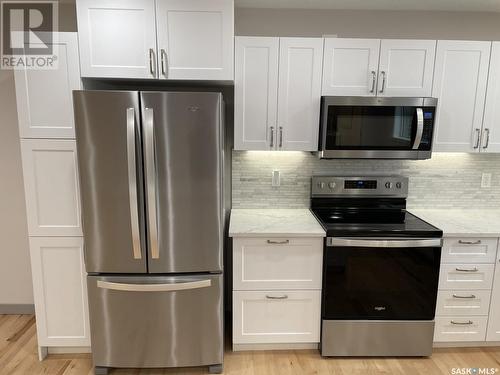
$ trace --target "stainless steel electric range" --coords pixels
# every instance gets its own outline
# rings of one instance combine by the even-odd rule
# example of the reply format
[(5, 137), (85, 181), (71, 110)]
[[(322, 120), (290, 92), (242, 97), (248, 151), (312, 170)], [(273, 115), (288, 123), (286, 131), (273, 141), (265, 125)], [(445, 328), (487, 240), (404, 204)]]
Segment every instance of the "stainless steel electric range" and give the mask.
[(432, 351), (435, 312), (442, 242), (442, 231), (405, 210), (408, 191), (408, 178), (400, 176), (356, 177), (316, 176), (312, 178), (311, 209), (328, 233), (324, 246), (321, 355), (326, 356), (429, 356)]

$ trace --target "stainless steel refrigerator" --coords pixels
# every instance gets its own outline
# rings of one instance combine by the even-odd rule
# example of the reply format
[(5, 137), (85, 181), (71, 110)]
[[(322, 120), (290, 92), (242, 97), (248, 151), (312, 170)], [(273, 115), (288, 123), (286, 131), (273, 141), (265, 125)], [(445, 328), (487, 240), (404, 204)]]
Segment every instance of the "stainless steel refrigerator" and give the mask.
[(87, 275), (93, 360), (97, 373), (106, 373), (109, 367), (162, 367), (209, 366), (210, 372), (221, 372), (223, 359), (223, 249), (225, 220), (224, 193), (224, 135), (222, 94), (211, 92), (74, 91), (77, 148), (83, 216), (85, 260)]

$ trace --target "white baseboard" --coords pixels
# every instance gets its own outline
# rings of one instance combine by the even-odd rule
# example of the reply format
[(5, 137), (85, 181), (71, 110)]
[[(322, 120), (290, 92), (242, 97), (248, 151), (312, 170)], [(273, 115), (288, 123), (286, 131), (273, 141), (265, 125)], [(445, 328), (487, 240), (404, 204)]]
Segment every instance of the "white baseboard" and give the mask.
[(91, 353), (91, 347), (47, 347), (49, 355), (50, 354), (70, 354), (87, 353)]
[(319, 343), (266, 343), (264, 344), (233, 344), (233, 351), (245, 351), (266, 350), (288, 350), (319, 349)]
[(433, 348), (445, 348), (476, 347), (498, 347), (500, 346), (500, 342), (489, 342), (482, 341), (478, 342), (434, 342), (433, 344)]

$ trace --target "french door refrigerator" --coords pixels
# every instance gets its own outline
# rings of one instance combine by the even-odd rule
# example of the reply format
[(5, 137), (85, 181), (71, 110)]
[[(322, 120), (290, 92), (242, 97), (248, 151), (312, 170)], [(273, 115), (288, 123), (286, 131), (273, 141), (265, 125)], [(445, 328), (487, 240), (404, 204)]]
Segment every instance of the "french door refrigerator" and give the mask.
[(74, 101), (78, 160), (83, 217), (85, 262), (87, 275), (93, 359), (97, 372), (105, 373), (109, 367), (161, 367), (206, 366), (213, 372), (220, 372), (223, 359), (223, 297), (224, 175), (224, 153), (223, 102), (221, 93), (207, 92), (74, 91)]

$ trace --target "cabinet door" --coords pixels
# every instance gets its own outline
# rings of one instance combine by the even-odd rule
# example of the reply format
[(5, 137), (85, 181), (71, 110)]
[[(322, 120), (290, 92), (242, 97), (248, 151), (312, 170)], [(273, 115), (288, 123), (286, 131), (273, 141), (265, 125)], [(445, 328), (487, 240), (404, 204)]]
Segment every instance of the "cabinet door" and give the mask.
[(154, 0), (76, 0), (77, 12), (81, 73), (82, 77), (133, 78), (153, 78), (157, 77), (156, 56), (156, 39), (155, 4)]
[(235, 37), (235, 95), (234, 146), (235, 150), (264, 150), (275, 149), (276, 141), (278, 82), (278, 62), (279, 38), (267, 37)]
[(280, 150), (309, 151), (318, 151), (319, 120), (320, 114), (321, 82), (322, 59), (323, 53), (323, 38), (280, 38), (280, 53), (278, 95), (278, 122), (277, 145)]
[(27, 140), (21, 140), (21, 148), (26, 201), (28, 222), (28, 231), (30, 236), (81, 236), (81, 213), (76, 151), (76, 142), (72, 140)]
[(483, 125), (483, 135), (481, 145), (481, 152), (500, 152), (500, 68), (500, 42), (493, 42), (492, 46), (489, 70), (488, 84)]
[(214, 80), (233, 80), (234, 8), (233, 0), (157, 0), (157, 9), (158, 41), (160, 68), (160, 78), (175, 79)]
[(491, 298), (491, 303), (490, 307), (486, 341), (500, 341), (500, 253), (497, 260), (492, 291)]
[(83, 256), (83, 237), (31, 237), (30, 242), (31, 265), (32, 270), (38, 341), (39, 346), (90, 346), (88, 315), (87, 290)]
[(380, 55), (378, 86), (378, 96), (401, 97), (427, 97), (431, 96), (434, 65), (436, 44), (436, 40), (381, 40)]
[(434, 151), (453, 152), (475, 152), (479, 150), (486, 91), (491, 42), (463, 41), (438, 41), (432, 95), (438, 98), (438, 104), (436, 118), (436, 128), (434, 142)]
[(322, 90), (322, 95), (343, 96), (372, 96), (376, 95), (376, 83), (379, 59), (380, 39), (358, 39), (332, 38), (324, 40), (324, 56)]
[(14, 71), (15, 76), (17, 107), (20, 138), (75, 138), (72, 97), (72, 90), (77, 90), (81, 88), (77, 37), (77, 33), (58, 33), (57, 51), (58, 57), (58, 69), (50, 70), (19, 69)]

